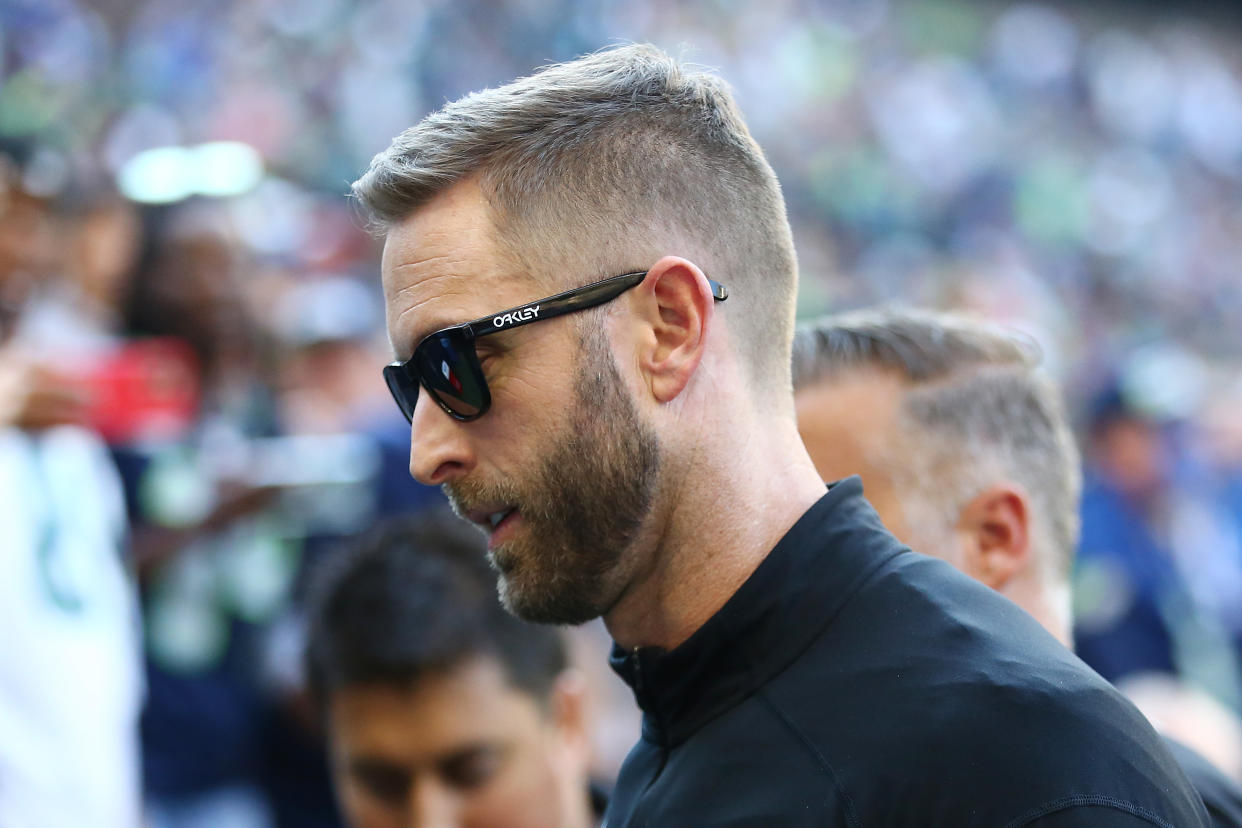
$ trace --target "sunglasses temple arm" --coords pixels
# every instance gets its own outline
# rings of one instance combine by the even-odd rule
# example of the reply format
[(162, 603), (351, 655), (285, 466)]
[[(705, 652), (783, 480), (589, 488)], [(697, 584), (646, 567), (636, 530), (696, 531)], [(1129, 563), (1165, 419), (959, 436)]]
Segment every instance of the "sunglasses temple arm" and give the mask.
[(475, 338), (597, 306), (609, 301), (642, 280), (644, 274), (627, 274), (627, 278), (620, 277), (582, 289), (577, 289), (560, 294), (469, 323), (469, 329)]
[[(586, 287), (563, 292), (543, 300), (503, 311), (493, 316), (473, 321), (467, 325), (472, 336), (476, 338), (503, 330), (507, 330), (544, 319), (552, 318), (604, 304), (642, 281), (646, 273), (631, 273)], [(727, 287), (709, 278), (709, 284), (715, 301), (725, 301), (729, 295)]]

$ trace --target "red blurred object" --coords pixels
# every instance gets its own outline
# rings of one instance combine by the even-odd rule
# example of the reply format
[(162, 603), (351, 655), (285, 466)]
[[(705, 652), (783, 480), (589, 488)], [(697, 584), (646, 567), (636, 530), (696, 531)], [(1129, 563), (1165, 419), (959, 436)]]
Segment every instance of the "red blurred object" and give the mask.
[(186, 342), (173, 338), (152, 338), (127, 342), (92, 365), (84, 379), (90, 396), (88, 422), (111, 444), (125, 444), (143, 440), (166, 440), (179, 438), (191, 427), (197, 415), (200, 393), (199, 365), (192, 350)]

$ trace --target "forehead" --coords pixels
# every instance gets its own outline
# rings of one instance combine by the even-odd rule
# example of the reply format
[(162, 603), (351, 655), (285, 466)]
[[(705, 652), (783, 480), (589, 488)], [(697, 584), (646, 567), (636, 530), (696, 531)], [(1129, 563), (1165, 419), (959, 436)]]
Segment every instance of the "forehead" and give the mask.
[(811, 459), (823, 479), (830, 481), (857, 474), (862, 477), (865, 494), (887, 527), (900, 538), (908, 541), (910, 534), (905, 519), (905, 476), (898, 474), (898, 466), (907, 462), (910, 448), (917, 448), (903, 432), (900, 413), (908, 387), (899, 375), (888, 370), (854, 369), (799, 389), (795, 398), (798, 427)]
[(795, 399), (798, 426), (809, 453), (817, 465), (826, 478), (833, 479), (863, 471), (861, 466), (877, 464), (896, 443), (899, 421), (898, 414), (908, 387), (896, 373), (885, 370), (855, 369), (816, 381), (798, 390)]
[(397, 353), (407, 355), (419, 338), (441, 328), (468, 321), (529, 299), (529, 280), (519, 276), (520, 269), (499, 251), (489, 205), (479, 186), (468, 180), (450, 187), (408, 217), (395, 224), (386, 236), (382, 262), (382, 275), (389, 335)]
[(430, 674), (404, 686), (385, 683), (363, 684), (345, 687), (333, 695), (329, 707), (331, 730), (337, 747), (350, 754), (363, 753), (411, 765), (432, 760), (470, 744), (517, 740), (535, 733), (541, 720), (541, 709), (533, 697), (511, 686), (501, 665), (493, 658), (479, 656), (443, 673)]

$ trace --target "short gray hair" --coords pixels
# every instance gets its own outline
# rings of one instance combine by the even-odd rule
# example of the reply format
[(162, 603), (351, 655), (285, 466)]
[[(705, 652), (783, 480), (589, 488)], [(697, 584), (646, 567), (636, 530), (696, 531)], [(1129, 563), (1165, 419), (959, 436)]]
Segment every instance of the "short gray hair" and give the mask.
[(792, 364), (796, 389), (862, 370), (892, 371), (908, 386), (899, 416), (907, 436), (896, 449), (905, 453), (892, 465), (907, 479), (894, 481), (900, 490), (932, 510), (930, 519), (944, 522), (954, 518), (969, 499), (1000, 476), (1022, 484), (1033, 501), (1032, 541), (1043, 575), (1061, 585), (1068, 579), (1078, 538), (1081, 471), (1078, 452), (1059, 393), (1038, 367), (1043, 355), (1034, 341), (1008, 329), (956, 314), (883, 310), (828, 316), (800, 328), (795, 335)]
[(750, 134), (723, 80), (705, 72), (693, 72), (653, 46), (630, 45), (604, 50), (456, 100), (396, 137), (390, 147), (376, 156), (352, 189), (378, 230), (386, 231), (456, 183), (474, 177), (488, 200), (500, 241), (532, 277), (576, 278), (601, 277), (648, 267), (665, 254), (684, 255), (731, 291), (727, 310), (740, 353), (747, 354), (753, 377), (760, 384), (789, 386), (789, 342), (793, 331), (797, 270), (791, 232), (777, 178)]

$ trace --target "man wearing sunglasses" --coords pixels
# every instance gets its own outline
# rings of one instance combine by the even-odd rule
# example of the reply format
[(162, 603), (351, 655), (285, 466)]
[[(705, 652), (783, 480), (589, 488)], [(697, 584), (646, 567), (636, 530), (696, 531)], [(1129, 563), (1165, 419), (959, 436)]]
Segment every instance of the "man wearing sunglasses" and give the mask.
[[(653, 47), (631, 46), (608, 50), (451, 103), (395, 139), (353, 188), (386, 237), (382, 268), (389, 333), (398, 359), (384, 374), (411, 427), (411, 471), (424, 483), (442, 485), (458, 513), (484, 530), (504, 603), (522, 618), (574, 624), (602, 615), (616, 643), (612, 660), (645, 711), (642, 737), (621, 769), (606, 825), (1196, 826), (1207, 823), (1201, 804), (1140, 716), (1024, 613), (951, 568), (910, 552), (883, 528), (854, 477), (825, 489), (797, 434), (789, 373), (797, 264), (778, 183), (720, 80), (687, 70)], [(1062, 758), (1075, 751), (1096, 757), (1085, 777)]]

